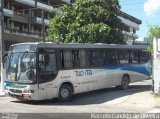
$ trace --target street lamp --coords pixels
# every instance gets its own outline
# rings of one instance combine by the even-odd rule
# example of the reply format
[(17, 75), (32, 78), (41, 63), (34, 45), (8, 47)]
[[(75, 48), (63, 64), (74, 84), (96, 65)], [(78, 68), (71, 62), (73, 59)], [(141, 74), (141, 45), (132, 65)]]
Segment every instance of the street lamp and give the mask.
[(2, 0), (0, 0), (0, 55), (1, 69), (1, 86), (0, 95), (5, 95), (4, 90), (4, 71), (2, 59), (4, 51), (4, 45), (3, 34), (3, 30), (4, 18), (3, 9), (3, 5), (4, 1)]

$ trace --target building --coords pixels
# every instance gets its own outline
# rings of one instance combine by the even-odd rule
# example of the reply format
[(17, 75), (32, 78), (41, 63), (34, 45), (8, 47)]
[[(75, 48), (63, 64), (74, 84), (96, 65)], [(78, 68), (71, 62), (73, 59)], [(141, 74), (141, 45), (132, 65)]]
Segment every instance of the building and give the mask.
[(118, 17), (120, 20), (121, 18), (122, 24), (122, 30), (124, 41), (127, 43), (125, 44), (131, 45), (135, 44), (135, 40), (138, 39), (138, 35), (136, 33), (137, 29), (138, 31), (139, 29), (140, 24), (142, 24), (142, 21), (132, 16), (121, 11)]
[(152, 43), (148, 37), (138, 37), (140, 38), (136, 39), (134, 44), (137, 45), (148, 45), (152, 44)]
[(9, 46), (10, 45), (14, 43), (23, 42), (38, 42), (43, 40), (43, 36), (46, 35), (45, 29), (46, 30), (49, 23), (49, 21), (52, 17), (50, 13), (50, 11), (53, 7), (54, 6), (59, 5), (68, 4), (72, 2), (72, 0), (4, 0), (4, 6), (3, 10), (4, 14), (4, 33), (5, 49), (7, 50)]
[[(46, 30), (49, 23), (49, 20), (53, 17), (50, 13), (50, 11), (53, 7), (54, 6), (58, 5), (69, 4), (73, 2), (73, 0), (4, 0), (4, 6), (3, 10), (4, 14), (4, 33), (5, 49), (7, 50), (10, 45), (14, 43), (23, 42), (38, 42), (43, 40), (45, 35), (46, 35)], [(130, 15), (127, 14), (121, 11), (118, 17), (122, 20), (123, 24), (122, 25), (124, 37), (126, 43), (132, 42), (138, 37), (136, 34), (136, 30), (138, 30), (141, 23), (141, 20), (139, 20)]]

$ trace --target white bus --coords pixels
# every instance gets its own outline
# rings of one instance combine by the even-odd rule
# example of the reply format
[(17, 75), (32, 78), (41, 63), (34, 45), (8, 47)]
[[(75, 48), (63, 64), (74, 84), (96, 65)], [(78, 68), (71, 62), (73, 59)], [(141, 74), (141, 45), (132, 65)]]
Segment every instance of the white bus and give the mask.
[(14, 97), (21, 100), (43, 100), (48, 99), (57, 98), (62, 101), (67, 101), (71, 99), (73, 94), (91, 91), (114, 86), (120, 87), (122, 89), (127, 89), (130, 83), (143, 80), (149, 78), (150, 74), (147, 61), (148, 63), (150, 56), (145, 50), (147, 46), (135, 45), (130, 46), (126, 45), (118, 45), (96, 44), (66, 44), (44, 43), (22, 43), (10, 46), (8, 54), (4, 56), (5, 61), (6, 73), (6, 88), (10, 96)]

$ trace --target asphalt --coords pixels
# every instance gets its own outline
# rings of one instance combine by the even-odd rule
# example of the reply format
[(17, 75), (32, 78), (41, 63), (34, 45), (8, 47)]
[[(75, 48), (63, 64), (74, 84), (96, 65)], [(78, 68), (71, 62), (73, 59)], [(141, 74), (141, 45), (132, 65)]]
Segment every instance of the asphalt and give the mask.
[[(146, 109), (151, 110), (149, 109), (159, 110), (160, 113), (160, 96), (154, 94), (151, 90), (151, 80), (145, 80), (141, 82), (137, 82), (130, 85), (130, 89), (129, 90), (121, 91), (114, 89), (116, 88), (111, 89), (107, 89), (108, 92), (106, 92), (106, 90), (97, 92), (99, 93), (93, 92), (93, 96), (90, 92), (89, 94), (91, 96), (87, 96), (84, 94), (79, 95), (81, 96), (76, 96), (74, 97), (74, 101), (72, 101), (72, 105), (93, 105), (98, 104), (99, 106), (106, 107), (113, 107), (113, 106), (117, 107), (121, 107), (122, 106), (124, 108), (131, 107), (139, 109)], [(6, 97), (8, 96), (2, 95), (0, 95), (1, 98)], [(87, 110), (83, 109), (83, 112), (88, 112)], [(71, 110), (70, 112), (72, 112)], [(112, 91), (109, 91), (110, 90)], [(102, 98), (99, 98), (100, 97)]]

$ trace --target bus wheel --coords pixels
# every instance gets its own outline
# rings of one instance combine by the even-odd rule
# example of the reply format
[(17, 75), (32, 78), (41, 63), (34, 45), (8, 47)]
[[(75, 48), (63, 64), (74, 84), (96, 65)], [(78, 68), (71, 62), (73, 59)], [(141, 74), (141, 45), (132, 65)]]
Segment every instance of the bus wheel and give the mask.
[(73, 92), (71, 87), (69, 85), (65, 84), (64, 84), (60, 87), (59, 92), (59, 96), (58, 97), (59, 101), (67, 101), (71, 100)]
[(130, 81), (128, 76), (126, 75), (125, 74), (122, 78), (121, 85), (121, 89), (125, 90), (129, 88), (129, 83)]

